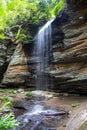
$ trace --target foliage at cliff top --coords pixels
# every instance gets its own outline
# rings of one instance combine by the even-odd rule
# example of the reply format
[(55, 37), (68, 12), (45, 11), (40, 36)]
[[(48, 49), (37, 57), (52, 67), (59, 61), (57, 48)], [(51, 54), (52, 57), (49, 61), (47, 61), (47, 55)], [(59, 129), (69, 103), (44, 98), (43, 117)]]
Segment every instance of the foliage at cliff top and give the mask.
[(13, 42), (20, 42), (27, 41), (31, 39), (33, 34), (31, 33), (32, 31), (32, 26), (36, 26), (36, 27), (41, 25), (51, 18), (54, 15), (58, 15), (59, 11), (64, 7), (64, 0), (0, 0), (0, 39), (9, 39)]

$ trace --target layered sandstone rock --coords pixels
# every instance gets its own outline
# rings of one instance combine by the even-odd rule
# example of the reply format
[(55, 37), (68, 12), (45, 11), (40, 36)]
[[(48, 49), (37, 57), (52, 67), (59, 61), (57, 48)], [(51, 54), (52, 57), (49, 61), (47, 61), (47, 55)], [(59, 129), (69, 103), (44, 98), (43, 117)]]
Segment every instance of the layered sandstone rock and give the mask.
[[(64, 46), (62, 48), (58, 46), (59, 43), (57, 42), (55, 46), (53, 42), (53, 58), (54, 56), (53, 65), (54, 69), (52, 71), (52, 68), (49, 72), (54, 79), (54, 84), (55, 89), (58, 89), (64, 91), (74, 92), (78, 92), (82, 93), (83, 92), (87, 93), (87, 8), (81, 8), (81, 9), (74, 12), (72, 12), (68, 15), (72, 14), (71, 15), (69, 18), (69, 22), (65, 24), (62, 25), (61, 28), (65, 35), (63, 40)], [(61, 42), (60, 44), (62, 44)]]
[(2, 84), (10, 86), (15, 86), (24, 85), (24, 84), (27, 78), (28, 79), (30, 75), (30, 73), (28, 71), (27, 64), (27, 60), (21, 44), (19, 44), (16, 48), (16, 49), (12, 57), (12, 59), (5, 74), (4, 73), (4, 78), (2, 82)]

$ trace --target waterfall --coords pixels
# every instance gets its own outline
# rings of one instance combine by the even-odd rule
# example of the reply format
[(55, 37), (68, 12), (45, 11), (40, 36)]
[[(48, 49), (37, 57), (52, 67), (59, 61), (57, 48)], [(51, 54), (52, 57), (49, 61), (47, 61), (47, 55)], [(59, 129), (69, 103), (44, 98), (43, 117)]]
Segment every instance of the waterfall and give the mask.
[(35, 45), (34, 49), (35, 48), (34, 50), (35, 54), (37, 57), (36, 73), (37, 76), (36, 81), (36, 88), (38, 89), (42, 89), (47, 90), (47, 87), (49, 83), (48, 75), (47, 77), (46, 73), (44, 73), (49, 65), (49, 60), (51, 55), (50, 55), (51, 53), (52, 45), (51, 41), (52, 43), (51, 34), (51, 24), (53, 20), (48, 21), (43, 27), (42, 27), (38, 33), (35, 38)]

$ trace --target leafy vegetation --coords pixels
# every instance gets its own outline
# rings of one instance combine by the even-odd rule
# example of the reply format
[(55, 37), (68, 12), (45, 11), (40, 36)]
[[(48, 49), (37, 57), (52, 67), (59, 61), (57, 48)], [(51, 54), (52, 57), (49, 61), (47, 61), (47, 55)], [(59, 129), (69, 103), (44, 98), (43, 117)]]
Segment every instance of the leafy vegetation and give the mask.
[(1, 100), (3, 103), (12, 102), (13, 100), (9, 97), (6, 95), (4, 95), (1, 99)]
[(2, 89), (0, 89), (0, 93), (4, 93), (4, 90)]
[(64, 1), (62, 0), (0, 0), (0, 39), (4, 39), (9, 40), (13, 43), (19, 44), (17, 43), (23, 43), (27, 42), (32, 39), (35, 34), (37, 30), (38, 26), (40, 26), (48, 20), (55, 15), (58, 15), (59, 11), (64, 7)]
[(11, 89), (7, 92), (10, 94), (14, 94), (18, 92), (17, 91), (13, 89)]
[(63, 0), (60, 0), (58, 4), (54, 7), (53, 12), (55, 16), (59, 14), (59, 13), (62, 9), (64, 6), (65, 5)]
[(25, 95), (27, 97), (32, 97), (32, 93), (30, 92), (26, 92)]
[(76, 108), (80, 106), (81, 105), (77, 103), (71, 105), (73, 106), (71, 107)]
[(6, 95), (4, 95), (1, 99), (2, 105), (0, 109), (0, 130), (8, 130), (12, 128), (15, 128), (18, 124), (18, 123), (15, 119), (15, 118), (14, 114), (10, 111), (10, 106), (11, 108), (13, 104), (13, 100), (9, 97)]
[(17, 125), (18, 127), (19, 123), (20, 122), (17, 122), (15, 118), (14, 113), (13, 114), (10, 108), (13, 106), (13, 99), (10, 97), (8, 96), (11, 94), (21, 93), (25, 96), (28, 97), (32, 97), (32, 96), (31, 92), (27, 90), (28, 91), (23, 91), (25, 90), (20, 88), (18, 89), (10, 89), (7, 91), (2, 90), (4, 89), (0, 89), (1, 90), (1, 94), (3, 95), (1, 99), (0, 100), (1, 104), (0, 105), (1, 105), (0, 110), (0, 130), (8, 130), (16, 128)]
[(15, 128), (18, 124), (18, 122), (16, 121), (14, 116), (13, 113), (8, 113), (10, 114), (3, 115), (0, 119), (0, 130), (8, 130), (12, 128)]
[(1, 98), (2, 105), (3, 104), (1, 108), (0, 107), (0, 112), (1, 112), (5, 111), (3, 110), (8, 111), (9, 108), (12, 107), (13, 103), (12, 97), (11, 99), (9, 96), (5, 95)]

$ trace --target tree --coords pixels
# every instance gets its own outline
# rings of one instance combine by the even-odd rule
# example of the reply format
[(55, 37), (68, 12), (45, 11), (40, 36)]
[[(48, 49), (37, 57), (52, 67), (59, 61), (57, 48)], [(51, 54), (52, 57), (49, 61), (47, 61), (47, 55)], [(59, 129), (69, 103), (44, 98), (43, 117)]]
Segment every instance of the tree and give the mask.
[[(12, 42), (17, 43), (23, 43), (28, 41), (32, 39), (35, 33), (36, 32), (32, 33), (31, 25), (33, 27), (37, 27), (42, 25), (53, 16), (53, 14), (57, 15), (58, 14), (58, 10), (61, 10), (64, 5), (64, 4), (63, 0), (30, 0), (0, 0), (0, 33), (0, 38), (3, 39), (10, 39)], [(34, 28), (33, 31), (35, 30)], [(54, 6), (54, 10), (53, 8)]]

